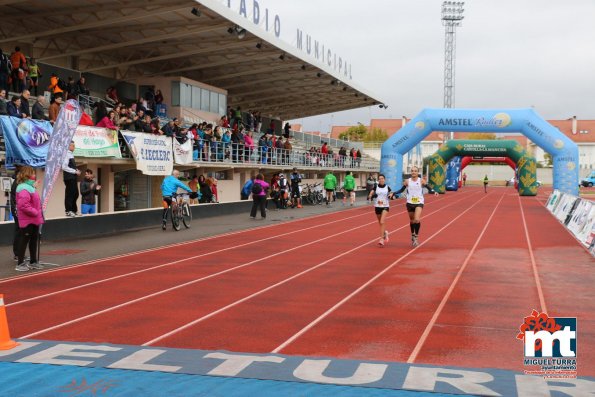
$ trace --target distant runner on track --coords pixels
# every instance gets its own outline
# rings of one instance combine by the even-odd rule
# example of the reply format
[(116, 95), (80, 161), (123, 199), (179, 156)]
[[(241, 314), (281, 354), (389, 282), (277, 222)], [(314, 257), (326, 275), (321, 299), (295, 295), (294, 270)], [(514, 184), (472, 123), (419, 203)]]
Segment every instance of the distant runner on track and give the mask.
[(389, 211), (389, 200), (393, 198), (393, 194), (390, 187), (385, 184), (385, 177), (383, 174), (379, 174), (378, 179), (378, 184), (368, 193), (368, 200), (374, 199), (375, 212), (380, 228), (380, 239), (378, 243), (381, 247), (388, 243), (389, 235), (385, 225), (385, 219)]
[(419, 177), (419, 169), (414, 166), (411, 170), (411, 177), (403, 181), (403, 187), (394, 194), (399, 195), (407, 189), (406, 198), (407, 200), (406, 207), (410, 220), (410, 225), (412, 246), (415, 247), (419, 245), (418, 238), (421, 224), (420, 221), (422, 212), (424, 205), (423, 188), (426, 187), (429, 193), (433, 193), (434, 195), (438, 195), (438, 193), (432, 190), (425, 179)]

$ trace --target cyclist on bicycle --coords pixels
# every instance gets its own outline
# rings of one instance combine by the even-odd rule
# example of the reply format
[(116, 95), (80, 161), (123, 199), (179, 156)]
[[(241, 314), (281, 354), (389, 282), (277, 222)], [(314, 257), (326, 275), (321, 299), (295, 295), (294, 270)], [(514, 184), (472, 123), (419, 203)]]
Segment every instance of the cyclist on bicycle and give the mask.
[(192, 189), (178, 179), (179, 177), (179, 170), (173, 170), (172, 175), (168, 176), (164, 179), (162, 183), (161, 188), (163, 199), (163, 207), (164, 205), (162, 224), (162, 229), (166, 230), (167, 218), (167, 214), (172, 203), (172, 196), (176, 194), (179, 187), (187, 191), (192, 194)]

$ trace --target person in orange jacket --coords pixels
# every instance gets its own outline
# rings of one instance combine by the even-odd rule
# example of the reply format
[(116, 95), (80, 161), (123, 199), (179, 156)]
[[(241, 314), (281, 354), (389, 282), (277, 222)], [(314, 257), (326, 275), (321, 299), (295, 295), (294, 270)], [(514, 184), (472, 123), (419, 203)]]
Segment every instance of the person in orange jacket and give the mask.
[(47, 88), (52, 92), (53, 96), (56, 96), (56, 94), (63, 93), (64, 91), (59, 85), (59, 77), (54, 73), (52, 73), (51, 76), (50, 80), (50, 84)]

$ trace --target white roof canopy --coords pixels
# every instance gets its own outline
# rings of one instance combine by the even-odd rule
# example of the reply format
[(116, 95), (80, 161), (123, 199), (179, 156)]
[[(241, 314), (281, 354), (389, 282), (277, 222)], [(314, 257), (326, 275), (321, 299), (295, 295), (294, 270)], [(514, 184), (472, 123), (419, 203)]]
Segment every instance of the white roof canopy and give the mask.
[[(204, 0), (199, 3), (191, 0), (158, 0), (144, 1), (118, 0), (0, 0), (0, 47), (7, 52), (17, 45), (39, 61), (73, 68), (85, 72), (91, 72), (126, 81), (132, 81), (141, 77), (170, 75), (186, 77), (228, 90), (228, 105), (245, 109), (258, 109), (264, 114), (286, 120), (379, 104), (380, 100), (358, 87), (349, 79), (309, 57), (303, 52), (261, 29), (217, 0)], [(246, 29), (243, 35), (237, 35), (236, 27)]]

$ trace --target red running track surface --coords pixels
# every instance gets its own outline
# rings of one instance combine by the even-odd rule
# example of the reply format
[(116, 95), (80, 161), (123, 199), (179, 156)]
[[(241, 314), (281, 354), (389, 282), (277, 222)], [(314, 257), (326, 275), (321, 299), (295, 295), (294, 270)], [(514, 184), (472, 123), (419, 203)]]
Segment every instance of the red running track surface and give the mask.
[(372, 360), (523, 370), (522, 342), (515, 338), (522, 320), (535, 308), (555, 317), (578, 317), (578, 360), (580, 376), (595, 376), (595, 287), (595, 261), (543, 206), (543, 197), (519, 197), (510, 189), (491, 189), (486, 195), (481, 188), (467, 188), (438, 197), (428, 197), (423, 216), (419, 248), (411, 248), (409, 226), (403, 200), (393, 202), (387, 223), (391, 241), (383, 248), (377, 246), (379, 230), (371, 205), (307, 219), (213, 237), (207, 239), (0, 281), (0, 289), (5, 295), (12, 337), (252, 352), (266, 352)]

